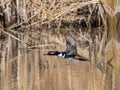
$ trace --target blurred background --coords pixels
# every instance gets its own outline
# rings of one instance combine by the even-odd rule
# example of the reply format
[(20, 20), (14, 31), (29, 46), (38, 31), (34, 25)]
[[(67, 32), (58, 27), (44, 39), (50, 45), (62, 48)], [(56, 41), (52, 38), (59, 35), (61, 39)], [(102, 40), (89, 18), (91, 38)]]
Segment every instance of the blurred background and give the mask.
[[(120, 88), (120, 0), (1, 0), (0, 3), (0, 90), (119, 90)], [(78, 53), (90, 59), (90, 62), (76, 61), (72, 61), (58, 57), (52, 57), (45, 55), (49, 50), (55, 50), (64, 51), (66, 47), (65, 34), (70, 34), (74, 36), (76, 40), (77, 44)]]

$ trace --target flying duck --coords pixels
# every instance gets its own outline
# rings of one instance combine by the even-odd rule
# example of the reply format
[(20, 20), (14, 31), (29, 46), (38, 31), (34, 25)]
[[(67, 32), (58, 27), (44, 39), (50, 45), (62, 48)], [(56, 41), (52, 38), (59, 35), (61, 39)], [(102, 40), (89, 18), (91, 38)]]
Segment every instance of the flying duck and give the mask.
[(54, 51), (50, 51), (46, 54), (49, 55), (54, 56), (55, 55), (60, 57), (65, 58), (72, 60), (77, 60), (84, 61), (88, 61), (90, 60), (78, 54), (77, 53), (77, 47), (75, 39), (71, 36), (70, 35), (66, 35), (65, 37), (66, 41), (66, 50), (64, 52)]

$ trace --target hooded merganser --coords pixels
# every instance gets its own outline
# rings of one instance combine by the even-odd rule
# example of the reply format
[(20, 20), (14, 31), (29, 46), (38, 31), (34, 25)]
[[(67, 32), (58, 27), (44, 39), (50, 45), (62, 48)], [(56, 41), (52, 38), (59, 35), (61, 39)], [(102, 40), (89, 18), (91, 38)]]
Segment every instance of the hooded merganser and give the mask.
[(65, 37), (66, 39), (66, 47), (67, 47), (65, 51), (64, 52), (54, 51), (50, 51), (46, 54), (48, 55), (52, 55), (50, 56), (54, 55), (64, 58), (71, 59), (69, 60), (73, 59), (83, 61), (88, 61), (90, 60), (82, 56), (77, 54), (77, 47), (75, 39), (71, 36), (66, 35)]

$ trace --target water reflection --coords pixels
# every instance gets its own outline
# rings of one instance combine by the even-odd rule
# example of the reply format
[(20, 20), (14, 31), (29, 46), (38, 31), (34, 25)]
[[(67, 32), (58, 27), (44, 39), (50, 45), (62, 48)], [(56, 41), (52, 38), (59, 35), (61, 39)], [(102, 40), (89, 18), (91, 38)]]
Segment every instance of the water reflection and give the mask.
[[(85, 80), (79, 80), (84, 76), (89, 77), (88, 74), (84, 74), (86, 73), (89, 73), (89, 63), (83, 63), (83, 65), (79, 62), (70, 62), (57, 57), (53, 57), (43, 56), (40, 50), (34, 50), (27, 53), (26, 53), (19, 55), (12, 60), (12, 59), (8, 61), (7, 60), (2, 58), (0, 64), (1, 69), (0, 78), (1, 83), (0, 85), (0, 89), (3, 90), (68, 90), (71, 88), (75, 89), (84, 85), (84, 90), (88, 90), (88, 78), (85, 78)], [(82, 69), (80, 70), (79, 71), (79, 66)], [(86, 83), (87, 83), (87, 84), (83, 84)], [(85, 68), (84, 66), (85, 64)]]

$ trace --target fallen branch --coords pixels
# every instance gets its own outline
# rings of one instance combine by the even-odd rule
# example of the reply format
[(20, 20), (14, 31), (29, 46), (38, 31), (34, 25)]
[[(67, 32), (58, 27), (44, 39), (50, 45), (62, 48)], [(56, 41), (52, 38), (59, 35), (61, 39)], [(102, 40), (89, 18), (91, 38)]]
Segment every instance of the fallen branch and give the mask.
[(44, 45), (39, 45), (29, 46), (28, 49), (35, 49), (43, 47), (52, 46), (55, 44), (46, 44)]
[(28, 45), (30, 45), (28, 43), (22, 40), (11, 34), (1, 29), (0, 30), (1, 31), (11, 37), (19, 41)]

